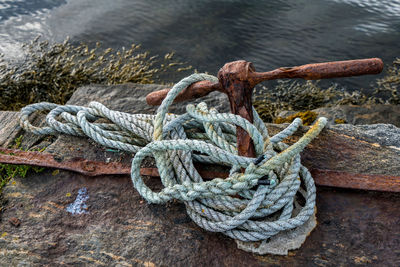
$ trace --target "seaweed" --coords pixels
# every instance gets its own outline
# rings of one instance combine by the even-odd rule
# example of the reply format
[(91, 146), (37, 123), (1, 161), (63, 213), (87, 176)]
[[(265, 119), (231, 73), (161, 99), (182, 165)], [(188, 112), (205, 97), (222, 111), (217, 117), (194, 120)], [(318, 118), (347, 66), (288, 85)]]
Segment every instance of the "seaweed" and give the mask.
[(299, 112), (289, 116), (285, 117), (277, 117), (274, 121), (274, 123), (280, 124), (285, 123), (290, 123), (296, 118), (301, 118), (304, 125), (310, 125), (315, 121), (318, 116), (318, 114), (312, 111), (306, 111), (302, 112)]
[(374, 92), (374, 95), (378, 95), (382, 98), (387, 98), (387, 101), (384, 102), (388, 103), (398, 105), (400, 104), (400, 58), (396, 58), (391, 66), (387, 67), (386, 75), (381, 79), (377, 79), (377, 87)]
[(319, 85), (319, 81), (307, 81), (303, 82), (286, 80), (278, 80), (277, 85), (273, 88), (269, 88), (262, 86), (258, 88), (257, 93), (254, 97), (254, 107), (259, 113), (261, 118), (266, 122), (273, 122), (278, 116), (280, 112), (285, 110), (296, 111), (305, 111), (312, 110), (317, 108), (341, 105), (387, 104), (400, 105), (400, 59), (397, 58), (392, 65), (387, 67), (385, 75), (383, 78), (377, 80), (374, 85), (375, 89), (369, 94), (357, 90), (350, 92), (337, 84), (324, 88)]
[(304, 82), (284, 80), (278, 80), (277, 84), (274, 88), (270, 89), (264, 86), (258, 88), (257, 93), (254, 97), (254, 107), (259, 113), (261, 118), (266, 122), (273, 122), (278, 116), (280, 112), (284, 110), (303, 111), (312, 110), (320, 107), (344, 104), (353, 104), (357, 105), (366, 103), (370, 101), (369, 97), (362, 93), (357, 91), (351, 93), (341, 88), (336, 84), (332, 85), (327, 88), (321, 88), (319, 85), (319, 81), (308, 81)]
[(73, 45), (68, 38), (64, 42), (51, 44), (47, 41), (43, 41), (38, 37), (28, 44), (23, 45), (23, 59), (17, 62), (11, 62), (0, 55), (0, 110), (18, 110), (22, 107), (29, 104), (44, 101), (61, 104), (65, 104), (75, 90), (80, 86), (93, 83), (100, 84), (142, 83), (147, 84), (155, 82), (156, 76), (167, 71), (183, 71), (191, 68), (191, 66), (185, 66), (181, 63), (173, 61), (173, 53), (166, 54), (162, 59), (156, 56), (150, 56), (149, 52), (143, 52), (138, 45), (132, 44), (129, 49), (123, 48), (115, 52), (112, 48), (103, 49), (100, 43), (96, 43), (95, 47), (91, 48), (85, 43)]

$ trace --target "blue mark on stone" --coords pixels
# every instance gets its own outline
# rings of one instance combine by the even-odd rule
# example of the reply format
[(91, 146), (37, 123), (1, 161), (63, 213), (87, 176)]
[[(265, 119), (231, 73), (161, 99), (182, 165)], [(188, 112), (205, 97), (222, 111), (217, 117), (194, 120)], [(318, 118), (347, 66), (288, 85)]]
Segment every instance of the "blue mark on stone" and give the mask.
[(69, 212), (72, 214), (87, 214), (88, 212), (87, 210), (88, 208), (85, 202), (89, 199), (89, 196), (86, 188), (81, 188), (80, 190), (79, 188), (78, 194), (74, 202), (72, 203), (66, 208), (67, 212)]

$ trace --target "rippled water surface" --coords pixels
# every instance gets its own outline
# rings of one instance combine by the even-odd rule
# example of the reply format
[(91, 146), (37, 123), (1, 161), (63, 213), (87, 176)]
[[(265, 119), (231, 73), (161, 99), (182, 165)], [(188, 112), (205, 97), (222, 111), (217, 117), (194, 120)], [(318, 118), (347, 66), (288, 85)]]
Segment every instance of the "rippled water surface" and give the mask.
[[(102, 42), (103, 46), (117, 48), (135, 43), (139, 43), (153, 54), (161, 55), (175, 50), (178, 59), (187, 62), (200, 71), (215, 73), (224, 63), (239, 59), (245, 59), (253, 62), (257, 70), (266, 71), (282, 66), (290, 66), (316, 62), (373, 57), (381, 57), (387, 65), (400, 55), (400, 1), (392, 0), (310, 0), (229, 1), (181, 0), (176, 1), (146, 0), (12, 0), (0, 2), (0, 51), (11, 57), (18, 57), (21, 43), (28, 41), (40, 34), (46, 39), (54, 41), (62, 41), (69, 35), (73, 41)], [(369, 76), (349, 79), (341, 79), (339, 83), (346, 84), (349, 88), (366, 87), (374, 79)]]

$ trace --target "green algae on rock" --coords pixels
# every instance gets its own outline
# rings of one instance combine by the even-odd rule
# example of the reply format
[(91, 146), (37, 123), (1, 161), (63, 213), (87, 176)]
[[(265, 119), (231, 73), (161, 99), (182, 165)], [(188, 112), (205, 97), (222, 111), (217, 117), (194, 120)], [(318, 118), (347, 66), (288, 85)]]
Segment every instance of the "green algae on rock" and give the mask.
[(315, 121), (318, 116), (318, 114), (312, 111), (307, 111), (303, 112), (299, 112), (289, 116), (285, 117), (277, 117), (274, 121), (274, 123), (280, 124), (285, 123), (291, 123), (294, 119), (298, 118), (301, 118), (303, 122), (303, 125), (310, 125)]
[[(26, 165), (22, 165), (6, 164), (0, 163), (0, 194), (2, 191), (3, 187), (9, 183), (12, 179), (18, 176), (23, 178), (27, 176), (28, 172), (33, 171), (36, 173), (42, 172), (45, 168), (34, 166)], [(23, 136), (21, 134), (19, 137), (14, 140), (14, 144), (11, 148), (17, 149), (21, 149), (22, 140)], [(41, 149), (36, 151), (42, 152), (45, 148)], [(1, 204), (0, 206), (0, 211), (1, 209)]]

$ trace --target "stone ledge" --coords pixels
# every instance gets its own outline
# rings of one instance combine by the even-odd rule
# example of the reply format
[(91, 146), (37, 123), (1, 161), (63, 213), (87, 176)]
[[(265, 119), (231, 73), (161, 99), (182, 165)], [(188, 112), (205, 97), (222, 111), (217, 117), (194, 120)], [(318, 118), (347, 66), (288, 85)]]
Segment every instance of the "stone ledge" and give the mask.
[[(220, 234), (207, 232), (196, 226), (185, 213), (184, 205), (174, 202), (164, 205), (149, 205), (135, 191), (128, 176), (108, 176), (92, 178), (66, 171), (55, 172), (47, 170), (42, 173), (29, 175), (25, 178), (17, 178), (3, 189), (3, 197), (7, 202), (0, 216), (0, 263), (7, 266), (22, 265), (61, 265), (74, 266), (79, 265), (102, 266), (203, 266), (226, 265), (232, 266), (249, 265), (253, 266), (280, 265), (300, 266), (309, 265), (355, 265), (360, 258), (377, 265), (386, 266), (395, 265), (398, 260), (398, 237), (400, 230), (399, 206), (400, 194), (317, 187), (317, 219), (319, 223), (300, 249), (293, 251), (287, 256), (260, 256), (238, 250), (234, 241)], [(388, 142), (386, 137), (372, 138), (369, 129), (357, 126), (344, 126), (344, 128), (329, 128), (308, 147), (303, 156), (303, 162), (338, 171), (359, 170), (373, 175), (384, 174), (399, 175), (399, 151), (395, 142)], [(69, 104), (86, 104), (91, 100), (99, 101), (113, 109), (130, 112), (150, 112), (154, 110), (139, 104), (140, 95), (134, 95), (140, 89), (143, 94), (160, 86), (122, 85), (113, 87), (91, 86), (82, 88), (75, 93)], [(50, 153), (82, 155), (86, 157), (101, 160), (109, 157), (113, 160), (120, 160), (121, 154), (106, 152), (99, 146), (93, 146), (84, 139), (61, 136), (47, 148)], [(87, 188), (86, 213), (72, 215), (66, 209), (75, 200), (81, 188)], [(4, 135), (4, 125), (13, 125), (15, 116), (1, 114), (5, 119), (0, 121), (0, 137)], [(32, 136), (24, 135), (24, 145), (28, 147), (40, 145), (41, 139), (32, 141)], [(151, 188), (158, 189), (162, 187), (156, 178), (147, 178), (146, 182)], [(391, 137), (395, 138), (399, 128), (389, 126), (375, 126), (392, 132)], [(11, 131), (3, 144), (10, 143), (12, 138), (22, 133), (19, 129), (18, 133)], [(8, 222), (11, 218), (18, 218), (21, 223), (18, 228)], [(269, 124), (270, 132), (276, 132), (284, 126)], [(328, 143), (332, 149), (319, 149), (322, 143)], [(220, 98), (217, 104), (228, 106)], [(300, 131), (289, 142), (301, 135)], [(212, 95), (210, 104), (217, 97)], [(346, 132), (335, 135), (341, 129)]]

